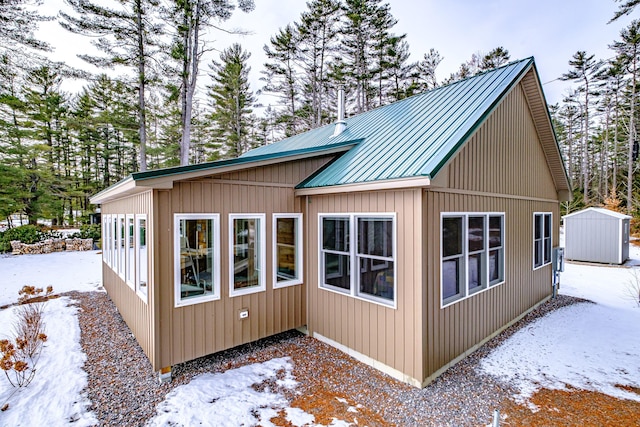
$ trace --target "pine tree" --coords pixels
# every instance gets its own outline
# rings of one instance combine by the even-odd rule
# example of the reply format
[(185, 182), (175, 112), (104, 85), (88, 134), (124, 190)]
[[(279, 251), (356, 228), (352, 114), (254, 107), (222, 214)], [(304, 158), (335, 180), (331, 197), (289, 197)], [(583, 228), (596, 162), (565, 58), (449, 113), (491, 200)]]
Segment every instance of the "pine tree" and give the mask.
[(216, 127), (216, 134), (219, 140), (225, 148), (227, 157), (237, 157), (250, 149), (249, 133), (250, 134), (252, 106), (254, 99), (253, 94), (250, 89), (248, 78), (250, 68), (247, 64), (250, 54), (244, 50), (239, 44), (235, 43), (220, 54), (220, 62), (213, 61), (210, 67), (213, 73), (211, 77), (214, 83), (209, 88), (209, 93), (213, 100), (214, 111), (212, 117)]
[(302, 96), (302, 111), (309, 111), (305, 118), (306, 122), (304, 129), (311, 129), (325, 124), (328, 118), (328, 113), (331, 109), (329, 95), (328, 79), (329, 65), (337, 48), (338, 33), (337, 24), (339, 19), (340, 5), (337, 0), (315, 0), (306, 4), (309, 10), (301, 14), (301, 22), (296, 24), (296, 32), (299, 38), (298, 43), (297, 56), (301, 66), (300, 77), (303, 83), (301, 88)]
[(277, 120), (284, 128), (284, 136), (293, 136), (301, 130), (298, 121), (301, 88), (299, 82), (299, 70), (296, 63), (298, 56), (298, 33), (292, 25), (288, 25), (284, 29), (280, 29), (278, 33), (270, 39), (270, 45), (264, 45), (264, 51), (269, 61), (264, 66), (262, 81), (266, 83), (262, 90), (263, 92), (272, 93), (280, 98), (281, 111), (279, 111)]
[(510, 58), (508, 50), (500, 46), (490, 51), (482, 57), (479, 66), (479, 71), (485, 71), (497, 68), (508, 63)]
[(589, 132), (591, 124), (589, 115), (590, 111), (590, 107), (589, 103), (593, 95), (591, 86), (592, 86), (601, 63), (594, 60), (594, 55), (589, 55), (584, 51), (578, 51), (573, 55), (573, 59), (568, 62), (573, 67), (570, 71), (562, 75), (561, 80), (575, 80), (581, 82), (581, 90), (584, 95), (584, 103), (582, 106), (584, 114), (583, 149), (582, 168), (584, 192), (583, 196), (584, 204), (589, 206), (590, 198), (590, 176), (589, 157), (588, 153), (589, 149)]
[(633, 151), (634, 143), (637, 143), (636, 122), (636, 91), (638, 76), (638, 62), (640, 58), (640, 21), (635, 20), (626, 28), (620, 31), (620, 36), (621, 40), (615, 42), (611, 47), (618, 55), (628, 69), (631, 75), (629, 119), (627, 171), (627, 212), (631, 214), (633, 207)]
[(104, 56), (78, 55), (84, 60), (101, 68), (110, 68), (121, 66), (132, 68), (136, 76), (134, 80), (137, 88), (138, 129), (140, 145), (139, 150), (139, 160), (140, 170), (147, 170), (146, 149), (147, 142), (146, 119), (146, 98), (147, 86), (150, 82), (150, 58), (156, 53), (159, 42), (157, 38), (163, 28), (156, 22), (152, 12), (159, 4), (157, 0), (116, 0), (113, 8), (86, 0), (66, 0), (78, 16), (73, 16), (60, 11), (62, 19), (60, 23), (62, 27), (73, 33), (92, 37), (101, 36), (93, 44)]
[(442, 61), (444, 59), (436, 49), (431, 48), (428, 53), (425, 53), (422, 60), (418, 62), (416, 69), (418, 84), (420, 90), (427, 90), (432, 89), (438, 86), (438, 82), (436, 76), (436, 69)]

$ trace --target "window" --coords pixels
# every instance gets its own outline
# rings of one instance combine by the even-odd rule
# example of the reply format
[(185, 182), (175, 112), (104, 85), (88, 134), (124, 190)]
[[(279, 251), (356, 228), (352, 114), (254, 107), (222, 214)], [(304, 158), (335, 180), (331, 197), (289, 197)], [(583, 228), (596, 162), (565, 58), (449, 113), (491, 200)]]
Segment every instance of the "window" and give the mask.
[(265, 214), (229, 214), (230, 256), (229, 274), (230, 280), (230, 296), (239, 296), (266, 290), (266, 247)]
[(134, 238), (135, 234), (134, 227), (134, 215), (126, 215), (125, 219), (126, 219), (125, 254), (125, 265), (126, 269), (125, 274), (125, 279), (127, 284), (134, 288), (135, 256), (135, 245)]
[(111, 259), (112, 261), (111, 266), (114, 272), (118, 271), (118, 228), (118, 219), (117, 215), (112, 215), (111, 226), (112, 231), (111, 236)]
[(146, 215), (136, 215), (135, 247), (136, 261), (136, 280), (135, 285), (137, 293), (146, 301), (148, 290), (148, 263), (147, 240), (147, 220)]
[(103, 229), (102, 240), (102, 245), (103, 259), (107, 265), (111, 266), (111, 229), (112, 231), (111, 222), (111, 215), (104, 215), (102, 218), (102, 225)]
[(443, 306), (462, 299), (472, 295), (504, 281), (504, 248), (503, 244), (504, 214), (466, 213), (458, 214), (442, 214), (441, 225), (442, 234), (441, 257), (441, 282), (442, 302)]
[[(336, 216), (320, 215), (320, 287), (386, 305), (395, 305), (396, 300), (395, 273), (395, 214), (350, 214)], [(357, 230), (356, 234), (352, 236), (351, 230)]]
[[(220, 298), (220, 266), (219, 235), (219, 214), (174, 214), (174, 224), (175, 300), (175, 306), (183, 306), (206, 301), (216, 300)], [(145, 218), (144, 236), (146, 245), (146, 220)], [(142, 234), (140, 238), (142, 245)]]
[(534, 231), (533, 259), (534, 269), (551, 263), (551, 250), (552, 240), (551, 236), (552, 218), (552, 213), (534, 213)]
[(273, 214), (273, 220), (274, 264), (273, 268), (274, 274), (274, 288), (278, 288), (302, 283), (302, 214)]
[(118, 215), (117, 232), (117, 247), (118, 257), (117, 255), (118, 263), (117, 262), (118, 268), (117, 270), (120, 276), (124, 278), (125, 274), (125, 266), (126, 262), (125, 257), (126, 235), (126, 224), (124, 215)]

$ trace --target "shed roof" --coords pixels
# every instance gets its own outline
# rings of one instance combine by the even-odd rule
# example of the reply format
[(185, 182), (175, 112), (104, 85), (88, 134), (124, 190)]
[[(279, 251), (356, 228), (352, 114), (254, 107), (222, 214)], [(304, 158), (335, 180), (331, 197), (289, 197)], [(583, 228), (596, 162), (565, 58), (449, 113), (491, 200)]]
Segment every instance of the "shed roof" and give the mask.
[(92, 203), (101, 203), (113, 198), (161, 185), (171, 186), (173, 181), (226, 171), (230, 168), (246, 168), (261, 164), (330, 153), (341, 153), (336, 159), (298, 185), (298, 189), (303, 191), (331, 187), (343, 187), (367, 183), (377, 183), (383, 186), (393, 183), (405, 184), (411, 180), (418, 185), (427, 185), (482, 124), (510, 90), (522, 82), (530, 109), (557, 191), (569, 192), (570, 184), (555, 136), (533, 58), (527, 58), (504, 66), (346, 119), (346, 129), (339, 135), (333, 136), (335, 125), (331, 124), (250, 151), (235, 159), (136, 173), (91, 198)]
[(604, 208), (594, 207), (590, 207), (585, 209), (568, 214), (562, 217), (565, 219), (577, 216), (581, 216), (587, 213), (592, 212), (603, 215), (618, 219), (631, 219), (631, 216), (614, 211)]

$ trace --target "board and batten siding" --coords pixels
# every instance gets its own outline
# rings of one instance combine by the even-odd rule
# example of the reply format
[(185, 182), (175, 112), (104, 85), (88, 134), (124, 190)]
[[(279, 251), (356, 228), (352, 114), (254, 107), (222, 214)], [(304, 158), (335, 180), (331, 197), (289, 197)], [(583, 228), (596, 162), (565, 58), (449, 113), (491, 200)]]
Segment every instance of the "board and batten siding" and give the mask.
[[(406, 375), (405, 381), (419, 384), (423, 377), (421, 321), (422, 317), (422, 275), (421, 256), (422, 223), (421, 188), (391, 191), (381, 191), (307, 196), (306, 201), (306, 211), (305, 226), (307, 233), (305, 278), (308, 285), (309, 304), (308, 308), (309, 332), (311, 336), (319, 335), (370, 358)], [(397, 309), (319, 288), (319, 245), (318, 226), (319, 214), (342, 213), (377, 213), (396, 213), (396, 252), (395, 256)]]
[[(524, 91), (520, 83), (511, 91), (443, 170), (435, 181), (443, 186), (424, 191), (424, 238), (423, 263), (425, 267), (424, 324), (423, 334), (424, 352), (424, 385), (449, 366), (552, 294), (552, 266), (548, 265), (533, 269), (533, 218), (535, 212), (551, 212), (553, 220), (552, 231), (552, 247), (559, 245), (559, 202), (553, 179), (531, 115)], [(441, 302), (441, 215), (448, 212), (504, 212), (505, 282), (443, 308)]]
[(101, 209), (102, 215), (147, 214), (147, 236), (148, 266), (147, 283), (148, 294), (146, 302), (136, 294), (134, 290), (113, 270), (103, 261), (102, 275), (103, 279), (103, 285), (110, 297), (117, 307), (122, 317), (133, 333), (141, 347), (150, 360), (154, 360), (155, 354), (154, 319), (155, 319), (153, 307), (155, 303), (154, 282), (154, 277), (152, 273), (157, 265), (154, 261), (155, 250), (153, 243), (153, 236), (154, 230), (152, 208), (152, 190), (143, 193), (102, 204)]
[[(189, 181), (175, 182), (172, 190), (156, 190), (157, 203), (153, 205), (158, 219), (158, 250), (157, 291), (159, 295), (157, 330), (158, 357), (153, 363), (156, 370), (306, 325), (306, 284), (273, 289), (273, 251), (272, 222), (274, 213), (305, 213), (300, 199), (294, 196), (294, 186), (331, 160), (331, 155), (317, 158), (260, 167)], [(220, 213), (220, 235), (221, 299), (180, 307), (174, 307), (174, 231), (173, 218), (175, 213)], [(229, 297), (229, 213), (266, 214), (266, 291), (234, 297)], [(249, 309), (248, 319), (239, 319), (240, 309)]]

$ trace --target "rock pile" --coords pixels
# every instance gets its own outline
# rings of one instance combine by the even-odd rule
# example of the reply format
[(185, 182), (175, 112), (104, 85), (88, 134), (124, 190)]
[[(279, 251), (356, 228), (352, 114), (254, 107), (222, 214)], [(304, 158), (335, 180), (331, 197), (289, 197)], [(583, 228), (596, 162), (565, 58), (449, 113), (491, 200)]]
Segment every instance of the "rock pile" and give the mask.
[(82, 239), (78, 238), (66, 239), (57, 238), (55, 239), (48, 239), (32, 244), (26, 244), (19, 241), (10, 241), (13, 255), (30, 254), (44, 254), (53, 252), (70, 251), (87, 251), (93, 249), (93, 239)]

